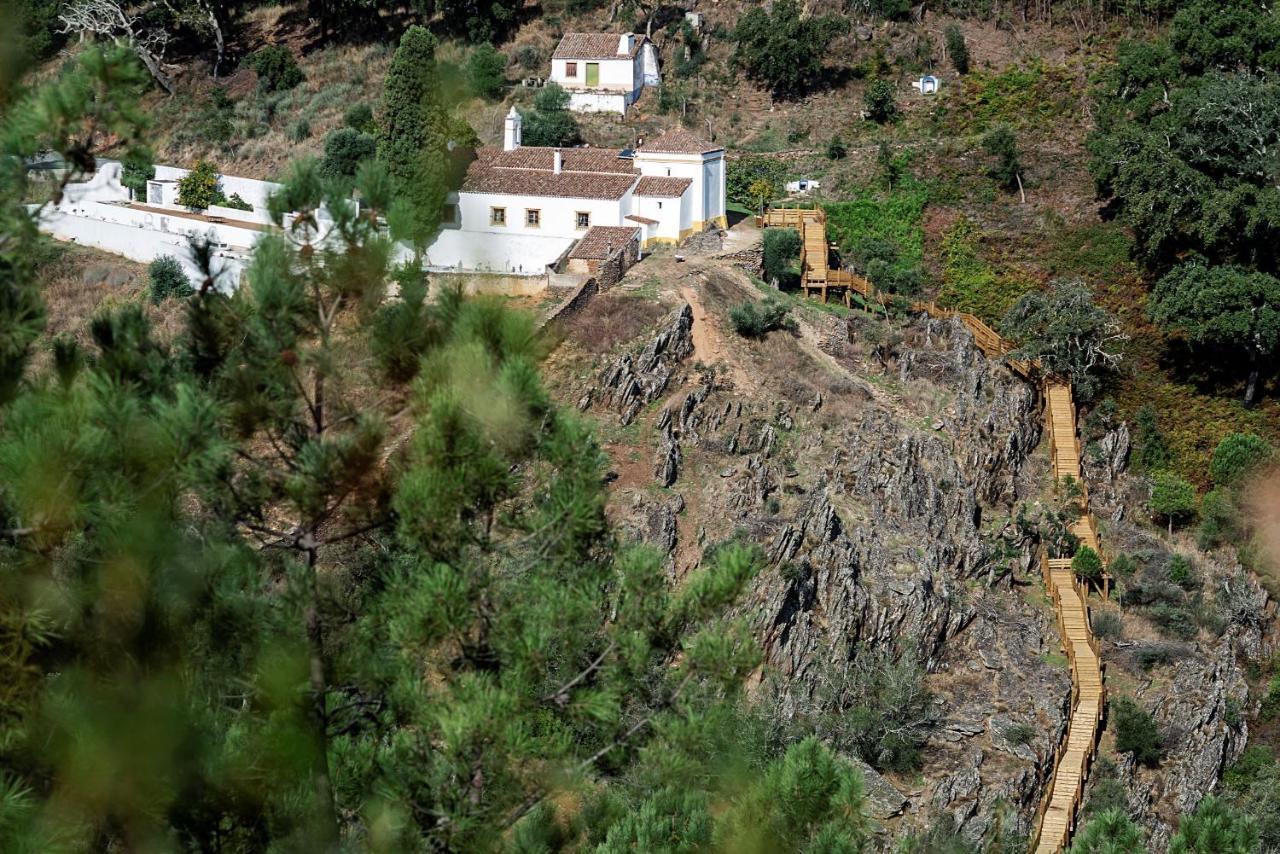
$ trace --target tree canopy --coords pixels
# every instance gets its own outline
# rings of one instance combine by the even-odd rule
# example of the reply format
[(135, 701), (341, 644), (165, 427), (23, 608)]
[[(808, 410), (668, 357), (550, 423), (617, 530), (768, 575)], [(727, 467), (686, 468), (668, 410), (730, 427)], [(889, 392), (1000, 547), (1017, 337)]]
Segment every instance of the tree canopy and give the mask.
[(1280, 15), (1256, 0), (1198, 1), (1181, 5), (1165, 36), (1154, 42), (1122, 45), (1116, 66), (1105, 75), (1096, 112), (1098, 130), (1090, 137), (1091, 169), (1101, 195), (1111, 198), (1122, 220), (1134, 230), (1137, 258), (1161, 278), (1150, 304), (1152, 318), (1168, 331), (1185, 334), (1192, 343), (1241, 353), (1247, 405), (1254, 403), (1265, 363), (1277, 347), (1276, 317), (1280, 307), (1280, 190), (1274, 181), (1274, 153), (1280, 142), (1280, 93), (1274, 75), (1280, 68)]
[(782, 98), (794, 98), (804, 93), (821, 78), (825, 50), (836, 37), (847, 30), (847, 22), (838, 16), (802, 17), (800, 6), (793, 0), (777, 0), (768, 11), (759, 6), (753, 6), (739, 20), (733, 34), (737, 44), (734, 59), (751, 77), (772, 90), (775, 96)]

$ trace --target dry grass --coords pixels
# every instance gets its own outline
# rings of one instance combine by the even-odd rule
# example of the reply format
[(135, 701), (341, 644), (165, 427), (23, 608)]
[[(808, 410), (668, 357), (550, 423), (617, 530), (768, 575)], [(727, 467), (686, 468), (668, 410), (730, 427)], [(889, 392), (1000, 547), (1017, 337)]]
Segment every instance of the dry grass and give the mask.
[(666, 307), (655, 301), (612, 293), (600, 294), (588, 301), (585, 307), (565, 320), (561, 326), (562, 334), (593, 355), (600, 355), (650, 329), (667, 311)]
[(71, 245), (60, 245), (54, 258), (45, 264), (40, 271), (41, 291), (46, 306), (46, 329), (37, 346), (39, 351), (34, 366), (38, 371), (48, 363), (48, 343), (56, 336), (68, 334), (84, 346), (90, 342), (89, 326), (93, 318), (111, 307), (137, 301), (144, 304), (158, 339), (165, 342), (174, 340), (183, 326), (182, 302), (172, 299), (160, 306), (153, 306), (146, 297), (147, 281), (147, 266), (89, 248)]

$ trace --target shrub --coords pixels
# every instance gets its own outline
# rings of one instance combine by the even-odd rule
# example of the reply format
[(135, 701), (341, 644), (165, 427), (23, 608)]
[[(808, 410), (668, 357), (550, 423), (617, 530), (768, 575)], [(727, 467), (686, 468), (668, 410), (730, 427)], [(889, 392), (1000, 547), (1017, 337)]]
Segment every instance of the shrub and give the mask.
[(780, 300), (767, 299), (762, 302), (749, 301), (737, 304), (730, 309), (730, 320), (736, 332), (743, 337), (759, 338), (774, 330), (788, 328), (792, 325), (787, 305)]
[(953, 66), (958, 73), (963, 75), (968, 73), (970, 66), (970, 54), (963, 34), (957, 25), (952, 24), (947, 26), (944, 32), (945, 46)]
[(251, 211), (254, 209), (253, 205), (244, 200), (238, 193), (233, 193), (231, 196), (223, 200), (221, 204), (224, 207), (244, 211)]
[(1179, 645), (1162, 642), (1152, 642), (1136, 647), (1133, 652), (1134, 661), (1141, 670), (1148, 672), (1158, 666), (1168, 666), (1185, 656), (1185, 648)]
[(890, 81), (880, 78), (871, 82), (864, 93), (864, 109), (867, 119), (882, 124), (895, 121), (899, 114), (899, 109), (896, 102), (896, 93), (894, 85)]
[(1196, 506), (1194, 486), (1171, 471), (1160, 471), (1153, 474), (1152, 495), (1149, 506), (1154, 516), (1167, 522), (1170, 535), (1175, 523), (1180, 523), (1194, 516)]
[(1162, 602), (1153, 605), (1145, 609), (1144, 614), (1156, 627), (1163, 634), (1181, 640), (1191, 640), (1197, 635), (1197, 627), (1193, 614), (1184, 607)]
[(336, 177), (353, 177), (361, 163), (373, 157), (376, 152), (376, 142), (375, 137), (349, 127), (344, 127), (331, 132), (326, 136), (322, 169), (326, 174)]
[(1005, 728), (1002, 734), (1006, 740), (1015, 745), (1022, 746), (1029, 744), (1034, 740), (1036, 733), (1036, 729), (1032, 725), (1020, 722), (1012, 724)]
[(1093, 632), (1097, 637), (1108, 640), (1115, 640), (1121, 638), (1123, 631), (1123, 621), (1121, 615), (1115, 610), (1100, 610), (1093, 613), (1091, 619)]
[(1141, 407), (1135, 415), (1135, 452), (1132, 458), (1138, 471), (1152, 472), (1166, 468), (1172, 460), (1172, 455), (1167, 442), (1159, 427), (1157, 414), (1152, 405), (1148, 404)]
[(770, 229), (765, 232), (763, 240), (763, 259), (762, 264), (764, 277), (767, 282), (777, 282), (780, 287), (793, 287), (796, 283), (797, 277), (792, 271), (792, 265), (798, 259), (802, 245), (800, 233), (793, 229)]
[(1109, 569), (1113, 576), (1120, 578), (1127, 578), (1132, 576), (1137, 569), (1137, 565), (1133, 558), (1126, 554), (1122, 553), (1114, 557), (1109, 565)]
[(377, 128), (372, 107), (368, 104), (362, 102), (353, 105), (345, 111), (343, 119), (344, 126), (364, 133), (373, 134)]
[(291, 51), (282, 45), (268, 45), (247, 56), (243, 64), (258, 74), (258, 89), (262, 92), (275, 92), (293, 88), (304, 80), (304, 76)]
[(983, 148), (993, 161), (988, 170), (989, 175), (1008, 191), (1019, 187), (1022, 168), (1017, 151), (1017, 140), (1011, 128), (1003, 124), (994, 128), (983, 137), (982, 144)]
[(1219, 487), (1209, 491), (1202, 499), (1200, 509), (1200, 523), (1197, 533), (1197, 544), (1203, 551), (1213, 549), (1234, 535), (1238, 526), (1238, 513), (1234, 502), (1227, 489)]
[(290, 141), (294, 143), (299, 143), (307, 139), (311, 136), (311, 130), (309, 122), (305, 117), (298, 119), (290, 125), (287, 132), (287, 136)]
[(1103, 568), (1102, 560), (1094, 549), (1086, 545), (1079, 548), (1072, 560), (1072, 568), (1077, 577), (1090, 582), (1095, 582), (1101, 579)]
[(1169, 581), (1184, 589), (1189, 589), (1195, 586), (1195, 576), (1190, 562), (1183, 555), (1173, 555), (1170, 560), (1166, 573)]
[(1097, 761), (1092, 772), (1093, 783), (1089, 798), (1084, 807), (1084, 815), (1089, 816), (1112, 809), (1127, 813), (1127, 790), (1118, 777), (1118, 769), (1113, 760), (1106, 756), (1100, 756)]
[(203, 210), (214, 204), (221, 204), (225, 199), (220, 184), (219, 175), (215, 166), (207, 160), (200, 160), (190, 171), (178, 180), (178, 191), (177, 200), (178, 204), (190, 208)]
[(1118, 697), (1108, 702), (1111, 719), (1110, 724), (1115, 728), (1116, 738), (1116, 751), (1123, 753), (1132, 753), (1136, 761), (1148, 767), (1156, 767), (1162, 758), (1162, 744), (1154, 717), (1129, 697)]
[(1255, 434), (1241, 433), (1231, 433), (1222, 440), (1215, 449), (1210, 466), (1210, 472), (1215, 484), (1222, 486), (1235, 486), (1246, 480), (1255, 469), (1266, 462), (1271, 456), (1272, 450), (1266, 441)]
[(844, 142), (840, 136), (836, 134), (829, 142), (826, 149), (826, 157), (831, 160), (843, 160), (847, 155), (847, 148)]
[(755, 5), (741, 16), (733, 32), (737, 43), (733, 61), (752, 77), (769, 87), (778, 98), (796, 97), (822, 78), (823, 56), (829, 43), (848, 28), (847, 21), (837, 16), (802, 15), (801, 5), (793, 0), (779, 0), (767, 9)]
[(494, 48), (492, 44), (486, 42), (479, 45), (473, 50), (467, 61), (467, 77), (474, 92), (484, 98), (497, 99), (501, 97), (505, 79), (506, 57)]
[(149, 280), (148, 288), (150, 300), (157, 305), (171, 297), (179, 298), (189, 296), (194, 292), (188, 279), (177, 259), (172, 256), (159, 256), (151, 262), (148, 268)]

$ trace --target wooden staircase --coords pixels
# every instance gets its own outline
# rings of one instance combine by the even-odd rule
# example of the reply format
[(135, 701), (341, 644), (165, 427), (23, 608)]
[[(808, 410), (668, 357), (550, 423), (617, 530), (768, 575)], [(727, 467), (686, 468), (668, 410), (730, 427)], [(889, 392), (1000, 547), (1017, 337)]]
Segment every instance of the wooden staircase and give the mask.
[[(1053, 602), (1063, 647), (1068, 659), (1072, 681), (1071, 710), (1067, 730), (1055, 751), (1052, 771), (1038, 810), (1032, 849), (1037, 854), (1057, 854), (1069, 845), (1090, 767), (1095, 756), (1106, 701), (1103, 669), (1097, 641), (1092, 632), (1088, 610), (1088, 591), (1072, 570), (1072, 558), (1051, 558), (1042, 550), (1041, 565), (1045, 587)], [(826, 214), (819, 209), (782, 208), (769, 210), (761, 219), (761, 226), (794, 228), (801, 233), (801, 283), (807, 296), (820, 295), (825, 303), (831, 290), (842, 292), (847, 306), (855, 292), (866, 300), (884, 302), (883, 297), (865, 277), (830, 266), (832, 250), (826, 236)], [(1051, 469), (1055, 482), (1070, 477), (1080, 486), (1082, 514), (1070, 529), (1083, 546), (1089, 546), (1105, 560), (1099, 541), (1096, 519), (1088, 509), (1088, 497), (1082, 475), (1076, 409), (1070, 384), (1062, 378), (1047, 375), (1042, 381), (1045, 433), (1050, 443)], [(973, 334), (976, 346), (989, 358), (1002, 358), (1015, 348), (978, 317), (925, 302), (913, 302), (910, 309), (940, 318), (957, 317)], [(1011, 369), (1029, 381), (1042, 375), (1039, 362), (1006, 360)], [(1103, 571), (1104, 594), (1109, 590), (1109, 576)]]

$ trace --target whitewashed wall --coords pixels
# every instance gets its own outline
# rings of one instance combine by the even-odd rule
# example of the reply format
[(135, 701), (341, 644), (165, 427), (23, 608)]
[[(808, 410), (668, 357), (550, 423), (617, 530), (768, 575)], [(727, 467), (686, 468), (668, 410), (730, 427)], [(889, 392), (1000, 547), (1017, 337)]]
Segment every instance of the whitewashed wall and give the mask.
[(693, 222), (709, 222), (724, 215), (725, 193), (725, 169), (723, 152), (715, 152), (706, 155), (647, 152), (641, 150), (636, 153), (635, 162), (642, 175), (681, 177), (692, 179), (692, 194), (690, 198)]
[(589, 92), (570, 92), (569, 108), (571, 111), (587, 113), (616, 113), (624, 116), (631, 100), (627, 94), (617, 93)]
[[(226, 175), (221, 175), (219, 180), (225, 195), (229, 197), (234, 194), (238, 194), (245, 201), (254, 206), (255, 211), (260, 208), (265, 210), (268, 197), (280, 189), (281, 185), (277, 183)], [(172, 166), (156, 165), (155, 179), (175, 181), (186, 175), (190, 170)]]
[[(551, 79), (567, 89), (587, 89), (586, 76), (586, 67), (588, 62), (600, 64), (599, 85), (590, 87), (593, 91), (608, 90), (629, 93), (638, 89), (641, 78), (637, 76), (637, 62), (629, 57), (615, 59), (593, 60), (577, 60), (553, 59)], [(568, 62), (575, 62), (577, 67), (576, 76), (568, 76), (566, 66)]]

